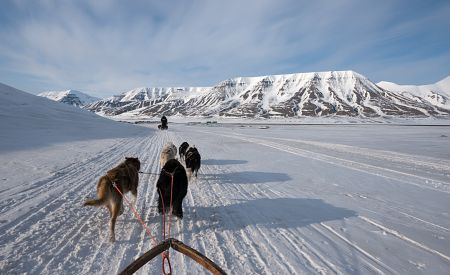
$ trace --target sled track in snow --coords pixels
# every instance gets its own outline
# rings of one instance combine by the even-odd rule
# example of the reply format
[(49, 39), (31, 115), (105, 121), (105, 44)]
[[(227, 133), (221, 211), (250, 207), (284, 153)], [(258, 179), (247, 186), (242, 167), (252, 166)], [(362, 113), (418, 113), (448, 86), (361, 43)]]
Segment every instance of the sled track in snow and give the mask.
[[(346, 159), (292, 146), (264, 138), (225, 133), (221, 134), (204, 131), (184, 131), (179, 133), (175, 127), (170, 131), (159, 131), (148, 137), (124, 139), (96, 156), (79, 163), (68, 165), (53, 175), (25, 186), (8, 189), (9, 200), (0, 202), (2, 217), (10, 217), (8, 222), (0, 225), (0, 242), (9, 249), (0, 252), (1, 269), (9, 273), (60, 274), (67, 272), (74, 274), (115, 274), (155, 245), (127, 207), (118, 219), (116, 227), (116, 243), (112, 244), (108, 241), (108, 215), (105, 209), (80, 207), (85, 198), (94, 196), (98, 178), (127, 156), (138, 156), (141, 161), (141, 171), (159, 174), (159, 153), (165, 143), (171, 141), (178, 146), (183, 141), (195, 140), (203, 159), (214, 159), (215, 144), (205, 149), (198, 140), (201, 133), (235, 139), (272, 148), (287, 153), (370, 174), (442, 193), (450, 193), (446, 182), (433, 180), (431, 176), (423, 177), (412, 173), (365, 163), (357, 163)], [(447, 261), (448, 256), (424, 242), (420, 242), (368, 215), (360, 216), (340, 217), (336, 220), (288, 224), (289, 220), (278, 223), (273, 215), (280, 212), (266, 213), (267, 209), (258, 209), (260, 201), (274, 205), (291, 197), (286, 189), (275, 188), (270, 183), (254, 181), (243, 183), (227, 182), (227, 175), (245, 174), (246, 170), (234, 165), (213, 163), (202, 165), (198, 179), (190, 181), (187, 195), (183, 203), (184, 217), (183, 221), (172, 220), (171, 236), (202, 252), (229, 273), (277, 274), (345, 274), (356, 272), (386, 274), (399, 274), (385, 258), (339, 229), (339, 224), (349, 223), (349, 228), (357, 230), (383, 230), (394, 238)], [(157, 212), (156, 175), (140, 174), (138, 197), (136, 208), (158, 241), (162, 241), (161, 226), (161, 217)], [(170, 256), (175, 273), (180, 270), (190, 274), (207, 274), (196, 263), (178, 253), (171, 251)], [(446, 234), (450, 232), (447, 228), (414, 216), (410, 211), (383, 201), (376, 201), (396, 212)], [(161, 258), (157, 257), (140, 269), (138, 274), (155, 274), (161, 272)], [(392, 155), (398, 163), (410, 163), (409, 156), (380, 151), (376, 157), (381, 160), (389, 160)], [(417, 166), (428, 171), (445, 171), (445, 167), (435, 166), (433, 158), (427, 158)], [(355, 148), (337, 147), (337, 151), (350, 149), (352, 154), (372, 154), (368, 151), (359, 151)], [(329, 149), (330, 144), (309, 144), (314, 147)], [(282, 211), (291, 211), (286, 206)], [(300, 197), (307, 196), (301, 192)]]
[(392, 163), (399, 163), (407, 166), (418, 167), (428, 169), (433, 173), (438, 173), (450, 179), (450, 161), (443, 159), (421, 156), (420, 155), (420, 160), (417, 156), (408, 154), (389, 151), (378, 150), (365, 148), (346, 145), (312, 141), (269, 137), (269, 139), (293, 142), (298, 144), (302, 144), (319, 148), (322, 148), (333, 151), (342, 152), (346, 154), (350, 154), (379, 159), (383, 161), (388, 161)]
[(249, 142), (258, 144), (296, 155), (307, 158), (318, 160), (335, 165), (354, 170), (394, 180), (406, 184), (414, 185), (418, 187), (450, 194), (450, 183), (440, 181), (430, 178), (408, 173), (370, 164), (361, 163), (320, 153), (315, 152), (269, 141), (264, 139), (240, 135), (236, 135), (220, 134), (204, 131), (205, 133), (238, 139)]
[[(279, 234), (269, 229), (258, 226), (255, 219), (263, 220), (267, 218), (263, 213), (258, 213), (258, 218), (250, 215), (244, 215), (249, 224), (256, 224), (245, 226), (245, 221), (235, 218), (233, 214), (218, 207), (214, 209), (218, 215), (228, 222), (226, 226), (219, 221), (214, 221), (214, 212), (209, 227), (217, 227), (236, 228), (232, 230), (225, 230), (221, 232), (208, 231), (200, 236), (194, 237), (195, 241), (186, 241), (195, 248), (209, 244), (209, 249), (205, 250), (213, 255), (212, 258), (219, 259), (218, 263), (232, 274), (245, 270), (250, 273), (263, 274), (270, 274), (274, 269), (286, 274), (295, 274), (299, 272), (328, 273), (343, 274), (337, 267), (318, 252), (311, 247), (308, 251), (299, 246), (289, 247), (290, 257), (296, 257), (301, 254), (300, 259), (304, 266), (300, 270), (298, 265), (291, 265), (292, 259), (285, 257), (279, 248), (280, 243), (270, 241), (280, 239)], [(261, 188), (261, 184), (251, 184), (251, 189), (241, 185), (224, 185), (214, 176), (206, 178), (201, 176), (206, 175), (217, 175), (236, 172), (228, 168), (207, 165), (202, 167), (198, 181), (190, 184), (188, 197), (193, 196), (188, 200), (194, 200), (198, 208), (194, 213), (190, 213), (191, 218), (186, 220), (189, 230), (195, 232), (203, 226), (208, 226), (208, 224), (201, 225), (208, 213), (202, 210), (202, 205), (209, 205), (226, 206), (234, 203), (230, 201), (224, 201), (221, 193), (232, 193), (247, 200), (252, 200), (262, 198), (279, 198), (279, 194), (273, 192), (268, 188)], [(294, 243), (298, 240), (300, 232), (296, 231), (295, 235), (284, 235), (283, 243)], [(229, 251), (226, 255), (220, 248), (222, 243), (228, 245), (222, 250)], [(224, 259), (234, 259), (234, 263), (230, 265)], [(207, 155), (202, 154), (202, 158), (207, 159)], [(243, 208), (241, 213), (246, 213)], [(259, 190), (256, 194), (254, 190)], [(285, 245), (281, 246), (286, 249)], [(234, 240), (242, 240), (237, 242)]]
[(373, 220), (363, 216), (360, 216), (361, 219), (370, 224), (396, 237), (417, 247), (418, 247), (423, 250), (436, 255), (440, 257), (449, 262), (450, 262), (450, 256), (448, 256), (421, 243), (408, 237), (403, 234), (398, 232), (398, 231), (388, 228)]
[[(52, 195), (61, 193), (64, 189), (63, 183), (72, 179), (80, 172), (80, 168), (90, 163), (97, 162), (107, 161), (108, 159), (113, 157), (113, 155), (118, 148), (125, 146), (126, 142), (124, 141), (117, 144), (107, 152), (101, 155), (92, 158), (82, 163), (73, 163), (54, 172), (52, 176), (33, 182), (26, 186), (20, 185), (3, 191), (3, 195), (10, 197), (0, 203), (0, 215), (17, 217), (21, 215), (17, 211), (27, 207), (31, 204), (30, 198), (32, 198), (34, 203), (38, 198), (41, 201), (52, 196)], [(87, 176), (91, 176), (95, 171), (92, 173)]]
[[(237, 139), (265, 146), (289, 153), (312, 159), (323, 161), (331, 164), (390, 179), (406, 184), (410, 184), (418, 187), (449, 194), (450, 192), (450, 183), (439, 181), (434, 179), (370, 164), (362, 163), (358, 163), (349, 160), (298, 148), (246, 135), (229, 134), (201, 131), (201, 132), (213, 135)], [(332, 239), (340, 239), (347, 245), (357, 251), (363, 256), (358, 259), (362, 260), (367, 269), (373, 272), (383, 274), (399, 274), (396, 271), (381, 261), (375, 256), (371, 254), (344, 237), (330, 226), (324, 223), (310, 226), (325, 236), (329, 234), (333, 235)], [(413, 163), (415, 158), (410, 155), (373, 150), (357, 152), (357, 149), (353, 147), (350, 153), (364, 155), (369, 155), (375, 151), (375, 157), (384, 160), (390, 160), (393, 156), (393, 161), (409, 165)], [(396, 231), (381, 225), (368, 222), (369, 224), (377, 226), (379, 228), (383, 227), (388, 233), (422, 250), (439, 256), (445, 260), (448, 260), (448, 256), (439, 252)], [(316, 251), (303, 256), (307, 259), (312, 256), (321, 260), (321, 265), (311, 259), (309, 264), (314, 267), (315, 272), (320, 273), (324, 270), (339, 274), (341, 271), (334, 264), (329, 262)], [(414, 164), (419, 167), (433, 171), (438, 171), (447, 178), (450, 168), (446, 162), (442, 163), (437, 159), (427, 158)], [(400, 214), (440, 230), (448, 232), (449, 229), (428, 221), (419, 218), (404, 212), (397, 210)], [(339, 150), (346, 150), (349, 146), (338, 147)], [(325, 147), (334, 146), (327, 143)], [(302, 256), (305, 250), (300, 250)], [(293, 242), (290, 238), (288, 241)]]
[[(330, 226), (327, 225), (323, 223), (320, 223), (320, 226), (324, 228), (343, 241), (361, 254), (364, 255), (367, 260), (363, 260), (366, 265), (374, 272), (380, 274), (400, 274), (391, 268), (362, 248), (356, 244), (346, 238), (337, 232)], [(312, 225), (317, 231), (321, 232), (317, 225)], [(378, 265), (378, 267), (376, 267), (372, 264), (368, 261), (370, 261)], [(384, 273), (381, 269), (385, 269)], [(363, 259), (365, 258), (361, 258), (359, 259)]]
[[(95, 194), (97, 180), (106, 171), (122, 160), (124, 156), (134, 155), (140, 149), (144, 148), (145, 139), (136, 139), (123, 140), (107, 151), (82, 163), (74, 164), (60, 170), (53, 176), (46, 180), (40, 180), (40, 184), (26, 190), (15, 189), (9, 191), (14, 202), (9, 211), (2, 214), (8, 217), (17, 217), (0, 228), (5, 232), (0, 238), (1, 242), (5, 244), (13, 243), (14, 250), (4, 252), (8, 257), (4, 269), (12, 271), (27, 270), (33, 273), (45, 273), (62, 267), (67, 268), (72, 266), (76, 271), (76, 263), (70, 262), (78, 256), (72, 247), (78, 243), (82, 243), (86, 234), (99, 240), (107, 236), (99, 236), (99, 232), (95, 230), (99, 225), (107, 227), (104, 212), (93, 209), (83, 211), (81, 205), (88, 193)], [(40, 255), (39, 251), (32, 251), (36, 247), (46, 251), (46, 256), (33, 257), (34, 254)], [(26, 198), (31, 198), (32, 202), (27, 201), (19, 192), (28, 192)], [(37, 205), (32, 209), (27, 209), (27, 205), (38, 201)], [(17, 213), (18, 209), (29, 210), (22, 213)], [(42, 234), (49, 235), (49, 238), (41, 238)], [(99, 246), (105, 246), (103, 241)], [(14, 190), (19, 191), (14, 195)], [(100, 242), (93, 242), (94, 245)], [(103, 233), (108, 231), (103, 229)]]

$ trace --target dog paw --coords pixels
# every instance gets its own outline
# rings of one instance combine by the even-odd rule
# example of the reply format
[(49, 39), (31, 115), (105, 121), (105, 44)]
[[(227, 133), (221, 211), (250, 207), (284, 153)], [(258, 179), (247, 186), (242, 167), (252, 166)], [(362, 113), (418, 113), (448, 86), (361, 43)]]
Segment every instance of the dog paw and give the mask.
[(115, 236), (110, 236), (109, 241), (112, 243), (116, 242), (115, 241)]
[(183, 218), (183, 214), (181, 213), (182, 214), (178, 213), (173, 213), (174, 215), (175, 216), (179, 218), (181, 220)]

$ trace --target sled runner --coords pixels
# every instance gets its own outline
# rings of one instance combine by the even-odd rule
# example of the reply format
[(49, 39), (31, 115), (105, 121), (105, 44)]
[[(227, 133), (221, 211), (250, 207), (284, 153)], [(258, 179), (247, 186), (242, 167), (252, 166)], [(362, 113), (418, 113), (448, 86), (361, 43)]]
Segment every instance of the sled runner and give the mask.
[[(157, 256), (171, 248), (187, 256), (195, 261), (213, 274), (226, 274), (220, 267), (205, 256), (196, 250), (173, 238), (170, 238), (163, 241), (151, 249), (141, 256), (119, 273), (121, 275), (134, 274), (137, 270)], [(164, 264), (164, 256), (163, 258), (163, 266)]]
[[(155, 238), (151, 233), (149, 229), (145, 224), (142, 219), (133, 206), (123, 194), (121, 190), (114, 184), (113, 186), (129, 206), (133, 213), (143, 226), (156, 245), (137, 259), (122, 271), (118, 274), (133, 274), (146, 263), (150, 261), (158, 255), (162, 254), (162, 271), (164, 275), (172, 274), (172, 269), (169, 256), (169, 247), (187, 256), (195, 261), (214, 274), (226, 274), (220, 267), (198, 251), (173, 238), (170, 238), (170, 221), (172, 217), (173, 201), (173, 188), (174, 174), (170, 174), (171, 178), (171, 183), (170, 188), (171, 192), (170, 197), (170, 213), (168, 225), (168, 236), (166, 239), (166, 218), (164, 206), (163, 207), (163, 241), (158, 244)], [(169, 268), (169, 272), (165, 271), (166, 262)]]

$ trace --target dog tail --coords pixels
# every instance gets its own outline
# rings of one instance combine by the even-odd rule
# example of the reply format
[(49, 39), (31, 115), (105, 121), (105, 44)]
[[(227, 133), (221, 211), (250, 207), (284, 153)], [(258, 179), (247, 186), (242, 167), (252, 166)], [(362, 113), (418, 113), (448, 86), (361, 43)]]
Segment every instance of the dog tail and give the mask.
[(101, 206), (105, 205), (107, 200), (108, 186), (108, 180), (104, 175), (99, 181), (97, 188), (97, 199), (89, 199), (84, 202), (83, 206)]
[(105, 204), (105, 200), (103, 199), (89, 199), (84, 202), (83, 206), (103, 206)]

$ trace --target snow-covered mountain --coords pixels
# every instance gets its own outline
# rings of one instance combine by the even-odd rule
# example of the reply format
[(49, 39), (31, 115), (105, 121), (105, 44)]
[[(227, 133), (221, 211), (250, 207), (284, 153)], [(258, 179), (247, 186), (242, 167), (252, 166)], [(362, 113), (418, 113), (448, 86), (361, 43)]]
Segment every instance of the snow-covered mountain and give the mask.
[(432, 104), (440, 107), (446, 109), (450, 109), (450, 76), (434, 84), (417, 86), (411, 85), (400, 85), (390, 82), (383, 81), (376, 84), (386, 90), (397, 92), (403, 95), (412, 99), (425, 100)]
[[(226, 80), (212, 87), (184, 88), (140, 88), (103, 100), (85, 106), (86, 109), (109, 116), (124, 114), (135, 116), (158, 116), (162, 115), (203, 116), (260, 117), (342, 116), (378, 117), (383, 116), (424, 117), (446, 117), (450, 116), (449, 94), (440, 92), (448, 87), (446, 79), (430, 87), (445, 87), (440, 90), (433, 90), (432, 94), (428, 93), (400, 92), (393, 90), (389, 87), (377, 85), (364, 76), (352, 71), (333, 71), (325, 72), (304, 73), (255, 77), (240, 77)], [(433, 96), (437, 99), (431, 100)]]
[(79, 91), (73, 90), (68, 90), (64, 91), (51, 91), (39, 93), (38, 96), (45, 97), (52, 100), (68, 104), (73, 106), (80, 107), (91, 103), (100, 100), (100, 98), (95, 97), (91, 96)]
[(87, 109), (103, 115), (112, 116), (149, 108), (154, 108), (155, 115), (168, 112), (173, 107), (177, 107), (177, 105), (182, 103), (187, 102), (208, 92), (210, 88), (183, 88), (180, 87), (176, 88), (137, 88), (127, 92), (92, 103), (84, 107)]

